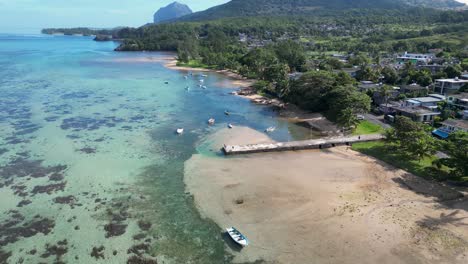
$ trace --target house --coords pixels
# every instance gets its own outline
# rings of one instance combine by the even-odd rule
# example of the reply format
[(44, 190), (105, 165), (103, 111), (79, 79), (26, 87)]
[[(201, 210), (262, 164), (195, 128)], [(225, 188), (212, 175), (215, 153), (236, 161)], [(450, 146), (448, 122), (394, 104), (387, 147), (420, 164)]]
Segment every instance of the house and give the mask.
[(440, 138), (445, 139), (452, 133), (456, 132), (457, 131), (463, 131), (468, 132), (468, 120), (449, 119), (449, 120), (442, 122), (442, 127), (439, 128), (433, 131), (432, 130), (432, 134)]
[(436, 79), (435, 82), (434, 91), (440, 94), (448, 94), (453, 93), (459, 90), (463, 85), (468, 84), (468, 80), (462, 79), (458, 78), (448, 79)]
[(468, 93), (463, 93), (459, 94), (456, 94), (448, 96), (448, 100), (447, 101), (450, 105), (458, 107), (465, 110), (468, 110)]
[(400, 92), (402, 93), (415, 95), (420, 96), (424, 96), (428, 94), (429, 89), (430, 88), (421, 86), (415, 83), (412, 84), (400, 86)]
[(417, 65), (416, 69), (421, 70), (425, 69), (430, 71), (432, 75), (437, 74), (435, 73), (441, 72), (447, 67), (446, 65), (433, 64), (429, 65)]
[(412, 98), (406, 100), (406, 105), (404, 106), (411, 107), (423, 107), (429, 109), (437, 109), (438, 105), (438, 103), (446, 101), (444, 96), (439, 97), (438, 95), (434, 95), (430, 94), (429, 96)]
[(431, 62), (436, 56), (433, 54), (419, 54), (404, 52), (406, 53), (398, 57), (397, 58), (397, 62), (400, 64), (404, 64), (407, 62), (411, 62), (416, 65), (425, 64), (427, 64)]
[(419, 106), (407, 107), (409, 106), (405, 106), (403, 107), (394, 107), (393, 110), (393, 115), (396, 116), (405, 116), (411, 119), (415, 122), (431, 123), (433, 122), (435, 117), (440, 115), (441, 113), (435, 110), (428, 109), (424, 107)]

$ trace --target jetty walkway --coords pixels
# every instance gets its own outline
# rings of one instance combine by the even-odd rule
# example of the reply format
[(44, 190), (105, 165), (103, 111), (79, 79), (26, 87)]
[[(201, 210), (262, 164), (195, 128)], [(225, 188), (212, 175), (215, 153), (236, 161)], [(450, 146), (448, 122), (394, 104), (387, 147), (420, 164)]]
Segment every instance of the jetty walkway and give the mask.
[(234, 155), (255, 153), (270, 152), (296, 151), (299, 150), (322, 149), (339, 146), (348, 145), (359, 142), (363, 142), (376, 141), (384, 139), (384, 136), (380, 134), (373, 134), (371, 135), (352, 136), (346, 137), (338, 137), (328, 138), (309, 140), (300, 141), (284, 142), (280, 142), (261, 144), (235, 145), (224, 145), (223, 149), (222, 149), (225, 155)]

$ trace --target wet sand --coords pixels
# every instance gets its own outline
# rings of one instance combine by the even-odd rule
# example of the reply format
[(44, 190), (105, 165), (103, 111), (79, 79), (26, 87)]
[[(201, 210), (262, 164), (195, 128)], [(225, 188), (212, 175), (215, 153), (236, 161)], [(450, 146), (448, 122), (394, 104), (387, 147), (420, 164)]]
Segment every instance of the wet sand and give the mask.
[[(197, 206), (202, 215), (212, 219), (221, 227), (236, 226), (250, 239), (251, 246), (241, 250), (227, 241), (228, 246), (235, 256), (235, 262), (253, 261), (262, 259), (270, 263), (468, 263), (468, 203), (466, 199), (441, 202), (439, 193), (448, 194), (450, 190), (426, 182), (407, 173), (345, 148), (337, 148), (327, 151), (311, 151), (263, 154), (226, 158), (195, 155), (185, 164), (185, 180), (187, 191), (193, 194)], [(221, 147), (223, 143), (229, 144), (270, 142), (266, 135), (246, 128), (239, 127), (232, 130), (221, 130), (212, 136), (213, 145)]]

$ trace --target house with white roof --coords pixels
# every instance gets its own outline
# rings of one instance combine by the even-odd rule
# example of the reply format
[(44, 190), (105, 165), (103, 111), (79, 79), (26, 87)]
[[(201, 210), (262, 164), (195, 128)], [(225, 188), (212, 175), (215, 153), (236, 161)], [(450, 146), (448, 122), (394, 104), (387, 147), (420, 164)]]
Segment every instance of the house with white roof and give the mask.
[(437, 79), (435, 80), (435, 84), (434, 91), (440, 94), (450, 94), (458, 91), (463, 85), (468, 84), (468, 80), (462, 79), (458, 78), (446, 79)]

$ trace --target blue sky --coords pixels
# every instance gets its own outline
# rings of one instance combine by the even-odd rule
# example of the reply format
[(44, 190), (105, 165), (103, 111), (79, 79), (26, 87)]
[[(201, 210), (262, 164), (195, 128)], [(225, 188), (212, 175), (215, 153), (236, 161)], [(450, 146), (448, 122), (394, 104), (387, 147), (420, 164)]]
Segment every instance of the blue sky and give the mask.
[[(0, 33), (38, 33), (41, 28), (50, 27), (74, 27), (81, 26), (92, 27), (139, 26), (152, 21), (152, 17), (154, 12), (161, 7), (173, 2), (175, 0), (0, 0)], [(187, 4), (195, 11), (199, 11), (230, 1), (228, 0), (180, 0), (180, 2)], [(457, 0), (463, 2), (468, 4), (468, 0)]]
[[(38, 33), (41, 28), (50, 27), (73, 27), (82, 26), (93, 27), (140, 26), (152, 21), (153, 14), (156, 10), (173, 2), (175, 0), (0, 0), (0, 33)], [(228, 0), (180, 0), (179, 2), (187, 4), (195, 11), (199, 11), (230, 1)]]

